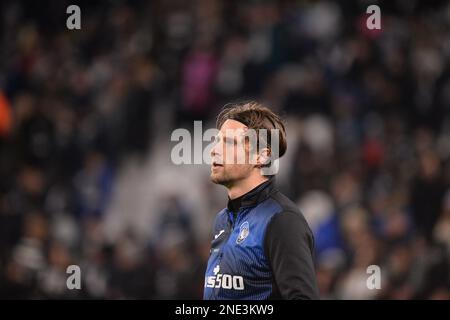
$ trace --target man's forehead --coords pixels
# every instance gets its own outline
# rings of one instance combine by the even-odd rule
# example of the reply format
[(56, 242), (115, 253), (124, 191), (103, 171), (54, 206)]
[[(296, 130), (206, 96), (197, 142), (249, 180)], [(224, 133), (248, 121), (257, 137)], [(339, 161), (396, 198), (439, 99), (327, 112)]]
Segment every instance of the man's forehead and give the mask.
[(244, 135), (248, 128), (247, 126), (240, 122), (235, 120), (227, 119), (223, 124), (219, 131), (219, 135), (232, 138), (235, 137)]
[(239, 128), (237, 129), (232, 129), (220, 130), (218, 133), (218, 135), (222, 137), (233, 138), (244, 136), (247, 134), (245, 133), (249, 131), (248, 130), (247, 128)]

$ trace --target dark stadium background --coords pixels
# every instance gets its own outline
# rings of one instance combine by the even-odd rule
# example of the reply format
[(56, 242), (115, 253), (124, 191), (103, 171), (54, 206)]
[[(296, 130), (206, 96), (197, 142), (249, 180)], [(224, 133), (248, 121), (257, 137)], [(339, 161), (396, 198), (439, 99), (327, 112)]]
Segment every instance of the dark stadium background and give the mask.
[[(186, 1), (1, 1), (0, 5), (0, 298), (200, 299), (202, 295), (204, 271), (211, 237), (210, 229), (215, 213), (226, 204), (226, 189), (210, 184), (208, 165), (175, 166), (170, 162), (171, 132), (177, 128), (192, 128), (193, 120), (203, 120), (204, 129), (214, 126), (214, 116), (226, 102), (256, 98), (286, 116), (289, 150), (282, 160), (278, 180), (279, 188), (298, 203), (315, 233), (317, 277), (322, 299), (450, 299), (450, 4), (446, 1), (226, 1), (208, 0)], [(382, 30), (369, 30), (365, 27), (366, 7), (372, 3), (381, 7)], [(82, 267), (82, 290), (66, 289), (66, 266), (74, 264)], [(66, 7), (72, 3), (81, 7), (81, 30), (66, 30)], [(367, 266), (374, 264), (381, 266), (382, 289), (366, 289)]]

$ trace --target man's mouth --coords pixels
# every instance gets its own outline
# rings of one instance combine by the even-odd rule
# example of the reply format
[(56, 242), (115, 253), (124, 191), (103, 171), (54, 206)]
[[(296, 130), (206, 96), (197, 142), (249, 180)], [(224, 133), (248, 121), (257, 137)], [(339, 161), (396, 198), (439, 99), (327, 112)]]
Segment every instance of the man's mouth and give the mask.
[(219, 167), (223, 167), (223, 165), (217, 162), (213, 162), (212, 165), (214, 168)]

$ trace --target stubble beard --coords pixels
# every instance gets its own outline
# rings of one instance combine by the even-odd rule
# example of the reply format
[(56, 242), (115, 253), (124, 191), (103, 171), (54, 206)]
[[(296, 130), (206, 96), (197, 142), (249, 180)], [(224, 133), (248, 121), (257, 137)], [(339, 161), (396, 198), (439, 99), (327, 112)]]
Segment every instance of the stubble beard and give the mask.
[(226, 174), (217, 175), (211, 174), (210, 179), (214, 184), (222, 185), (226, 186), (230, 184), (231, 181), (230, 180), (226, 175)]

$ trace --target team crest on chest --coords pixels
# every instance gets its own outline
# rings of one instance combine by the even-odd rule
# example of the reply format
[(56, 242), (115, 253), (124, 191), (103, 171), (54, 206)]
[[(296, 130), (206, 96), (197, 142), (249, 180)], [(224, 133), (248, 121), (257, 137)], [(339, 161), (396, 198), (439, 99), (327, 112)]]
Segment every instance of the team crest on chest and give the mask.
[(239, 230), (239, 234), (237, 240), (236, 238), (236, 243), (239, 244), (243, 242), (247, 237), (248, 236), (250, 231), (249, 229), (249, 225), (248, 221), (246, 221), (242, 223)]

